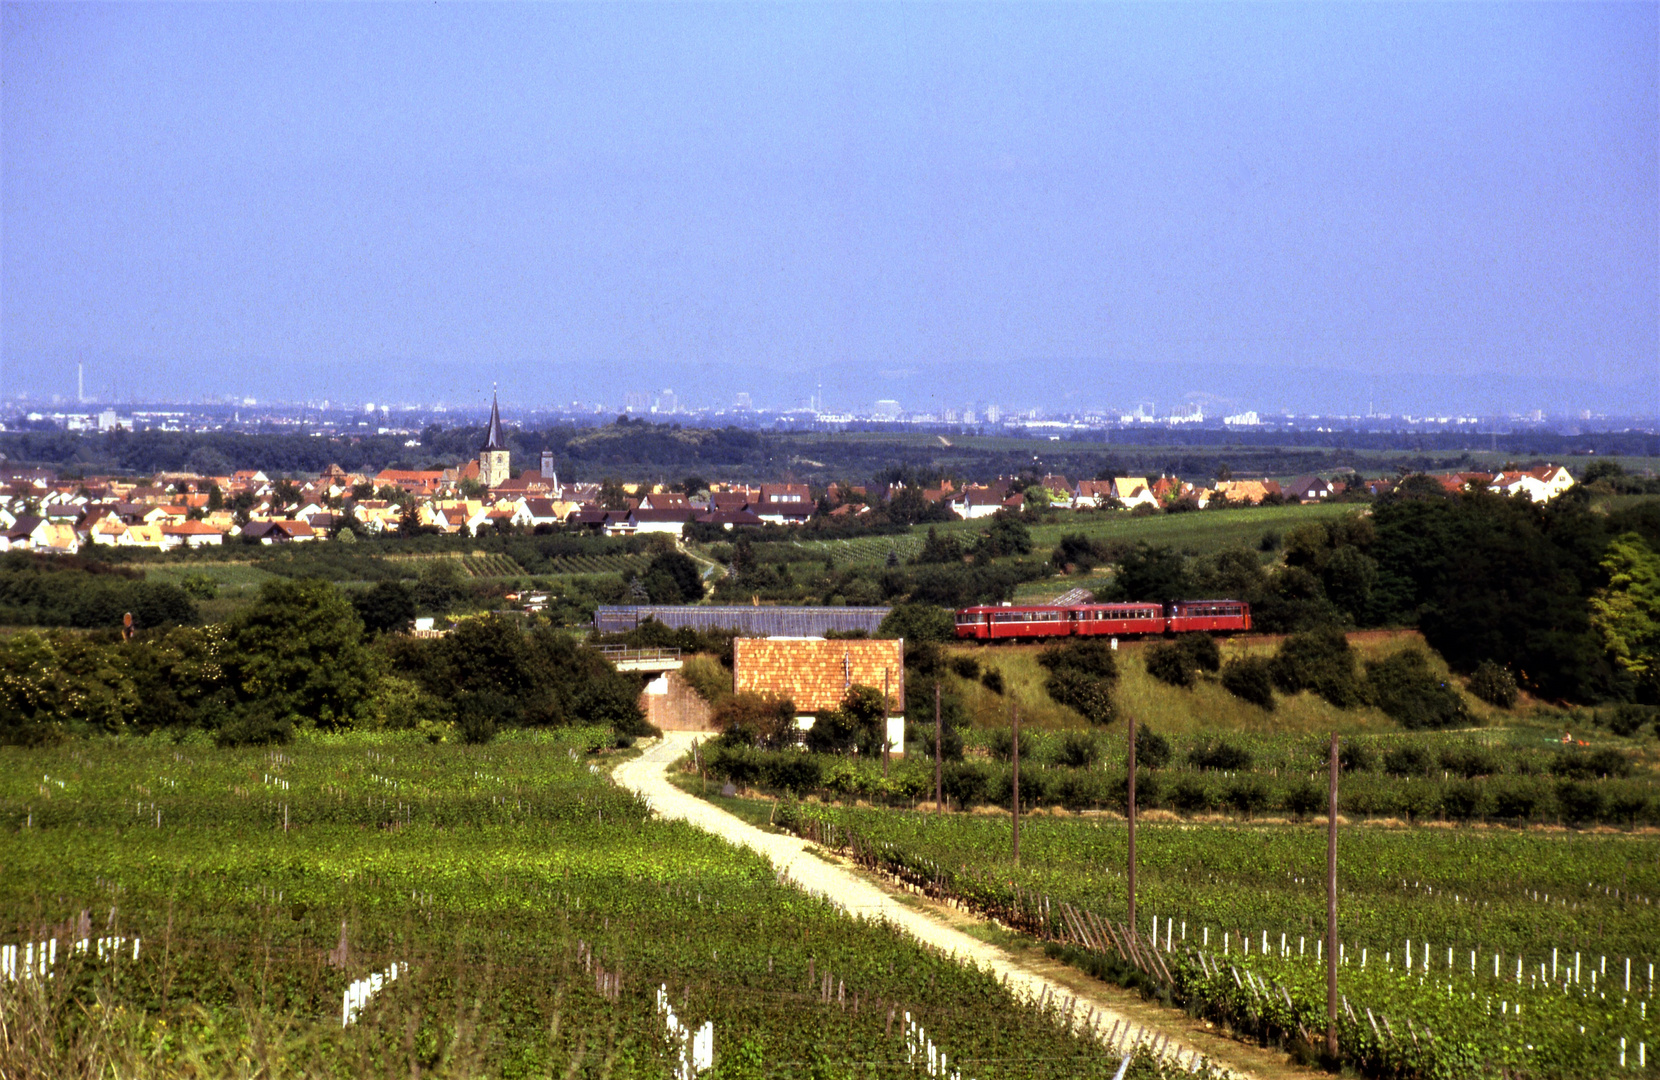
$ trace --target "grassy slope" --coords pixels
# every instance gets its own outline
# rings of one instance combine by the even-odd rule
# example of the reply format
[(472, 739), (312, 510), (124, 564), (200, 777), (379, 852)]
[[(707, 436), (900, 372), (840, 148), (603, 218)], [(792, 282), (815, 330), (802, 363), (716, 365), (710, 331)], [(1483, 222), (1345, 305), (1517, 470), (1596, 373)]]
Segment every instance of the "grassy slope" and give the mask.
[[(1115, 697), (1122, 715), (1130, 715), (1162, 732), (1186, 735), (1203, 731), (1360, 733), (1398, 730), (1398, 725), (1374, 708), (1340, 710), (1308, 692), (1281, 698), (1272, 713), (1233, 697), (1209, 676), (1189, 690), (1171, 687), (1148, 676), (1141, 658), (1146, 644), (1122, 642), (1119, 650), (1120, 680)], [(976, 683), (954, 677), (977, 727), (1007, 726), (1011, 704), (1019, 704), (1023, 724), (1039, 729), (1083, 728), (1087, 723), (1073, 711), (1052, 701), (1043, 687), (1048, 673), (1036, 662), (1042, 648), (1032, 646), (952, 646), (952, 653), (974, 657), (983, 667), (1000, 670), (1006, 685), (1002, 697)], [(1403, 631), (1358, 634), (1351, 637), (1362, 659), (1375, 659), (1412, 644), (1424, 647), (1417, 632)], [(1247, 654), (1269, 655), (1279, 639), (1263, 637), (1222, 641), (1223, 660)], [(1509, 716), (1464, 693), (1473, 714), (1485, 723)], [(1432, 663), (1444, 674), (1446, 665), (1432, 653)]]

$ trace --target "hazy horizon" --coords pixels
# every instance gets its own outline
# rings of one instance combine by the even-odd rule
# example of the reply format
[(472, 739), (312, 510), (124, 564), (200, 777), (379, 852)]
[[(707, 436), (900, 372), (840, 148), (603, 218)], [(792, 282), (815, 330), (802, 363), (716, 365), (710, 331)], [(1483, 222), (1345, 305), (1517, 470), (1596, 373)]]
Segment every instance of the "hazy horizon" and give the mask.
[(1139, 402), (1302, 412), (1660, 412), (1660, 10), (1653, 5), (1014, 6), (105, 6), (5, 4), (0, 36), (5, 92), (0, 108), (0, 391), (73, 396), (79, 361), (91, 396), (487, 403), (491, 382), (523, 408), (673, 389), (689, 405), (798, 406), (822, 384), (825, 408), (851, 411), (891, 397), (908, 409), (1132, 407)]

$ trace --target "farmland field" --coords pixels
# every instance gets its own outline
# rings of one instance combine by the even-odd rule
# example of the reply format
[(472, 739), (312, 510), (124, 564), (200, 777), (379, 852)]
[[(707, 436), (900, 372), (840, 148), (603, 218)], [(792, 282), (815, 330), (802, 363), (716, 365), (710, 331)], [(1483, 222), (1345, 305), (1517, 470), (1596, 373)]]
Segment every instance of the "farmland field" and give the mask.
[[(7, 1075), (360, 1075), (668, 1077), (675, 1066), (658, 992), (692, 1030), (711, 1021), (717, 1076), (920, 1076), (902, 1037), (907, 1010), (965, 1077), (1108, 1077), (1119, 1063), (1059, 1026), (1056, 1013), (1017, 1003), (987, 975), (959, 967), (881, 927), (855, 921), (777, 882), (765, 862), (683, 825), (654, 822), (642, 802), (608, 783), (603, 731), (565, 731), (472, 747), (363, 736), (303, 738), (289, 748), (229, 750), (162, 739), (0, 750), (0, 943), (23, 946), (58, 939), (44, 977), (0, 979), (0, 1073)], [(344, 1027), (343, 996), (354, 983), (399, 969)], [(74, 951), (77, 939), (123, 938), (114, 955)]]
[[(1342, 829), (1339, 852), (1341, 966), (1343, 1056), (1354, 1066), (1390, 1074), (1462, 1076), (1495, 1069), (1516, 1077), (1596, 1077), (1621, 1074), (1621, 1039), (1632, 1071), (1642, 1055), (1652, 1076), (1660, 1027), (1653, 1014), (1653, 972), (1660, 932), (1660, 836), (1499, 830), (1347, 828)], [(1317, 826), (1147, 823), (1139, 830), (1137, 931), (1145, 948), (1156, 926), (1164, 974), (1152, 965), (1154, 987), (1171, 1000), (1247, 1031), (1288, 1039), (1324, 1030), (1324, 974), (1316, 958), (1324, 925), (1324, 829)], [(1126, 828), (1120, 819), (1032, 816), (1022, 822), (1020, 864), (1010, 858), (1011, 826), (1007, 815), (946, 815), (788, 803), (777, 810), (777, 820), (858, 860), (1053, 943), (1052, 948), (1090, 971), (1123, 966), (1108, 934), (1078, 929), (1126, 921)]]

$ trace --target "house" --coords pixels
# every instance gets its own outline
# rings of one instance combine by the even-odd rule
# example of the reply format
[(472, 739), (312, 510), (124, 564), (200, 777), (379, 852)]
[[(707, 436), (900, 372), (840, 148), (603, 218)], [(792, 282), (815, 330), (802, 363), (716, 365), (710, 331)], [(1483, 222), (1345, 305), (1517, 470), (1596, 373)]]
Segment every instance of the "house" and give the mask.
[(5, 550), (35, 550), (44, 548), (49, 540), (49, 521), (38, 515), (20, 515), (4, 534), (3, 541)]
[(1072, 508), (1077, 509), (1095, 509), (1107, 504), (1115, 498), (1114, 487), (1112, 481), (1090, 480), (1077, 482), (1072, 491)]
[(747, 508), (755, 513), (765, 522), (773, 524), (803, 524), (812, 516), (815, 506), (808, 487), (800, 484), (770, 485), (762, 484), (760, 498)]
[(192, 549), (209, 546), (220, 546), (223, 542), (223, 536), (219, 531), (200, 521), (187, 521), (180, 524), (167, 524), (161, 526), (161, 547), (166, 550), (184, 547)]
[(512, 506), (511, 523), (519, 528), (532, 529), (541, 525), (557, 526), (564, 523), (568, 516), (578, 508), (575, 504), (546, 498), (520, 497)]
[(1159, 504), (1163, 505), (1177, 500), (1188, 490), (1188, 486), (1178, 478), (1165, 475), (1152, 482), (1151, 488), (1152, 492)]
[(1246, 480), (1219, 481), (1216, 488), (1218, 496), (1224, 496), (1231, 503), (1257, 504), (1270, 495), (1278, 497), (1283, 494), (1280, 486), (1277, 481), (1265, 479), (1260, 481)]
[(1144, 477), (1119, 477), (1112, 481), (1114, 496), (1125, 509), (1133, 509), (1139, 506), (1158, 507), (1158, 500)]
[(963, 489), (952, 497), (946, 505), (960, 519), (976, 519), (990, 516), (1002, 507), (1002, 503), (1005, 493), (987, 485), (966, 485)]
[(385, 469), (376, 475), (374, 482), (377, 489), (387, 486), (391, 486), (410, 494), (421, 495), (435, 495), (443, 485), (444, 475), (443, 470), (401, 470)]
[(679, 536), (687, 522), (692, 520), (692, 510), (685, 506), (678, 508), (652, 509), (642, 506), (628, 512), (628, 519), (635, 533), (663, 533)]
[(1284, 493), (1287, 498), (1295, 499), (1303, 503), (1317, 502), (1331, 497), (1333, 493), (1331, 485), (1321, 477), (1310, 475), (1298, 477), (1285, 486)]
[(678, 510), (684, 513), (689, 513), (692, 509), (684, 493), (666, 492), (655, 492), (643, 496), (639, 501), (639, 508), (645, 510)]
[(1525, 470), (1503, 472), (1494, 478), (1488, 490), (1510, 496), (1525, 494), (1534, 502), (1545, 502), (1555, 498), (1573, 486), (1575, 481), (1564, 467), (1548, 465)]
[[(852, 686), (867, 686), (886, 692), (891, 708), (904, 709), (904, 641), (891, 639), (856, 640), (805, 638), (737, 638), (733, 640), (734, 691), (787, 699), (794, 704), (800, 726), (811, 727), (811, 715), (836, 711)], [(889, 717), (888, 736), (891, 752), (903, 752), (903, 715)]]
[[(759, 516), (745, 508), (736, 510), (714, 510), (697, 516), (696, 520), (701, 524), (717, 525), (728, 531), (736, 527), (755, 527), (765, 524)], [(831, 513), (836, 514), (853, 509), (850, 505), (844, 505)]]

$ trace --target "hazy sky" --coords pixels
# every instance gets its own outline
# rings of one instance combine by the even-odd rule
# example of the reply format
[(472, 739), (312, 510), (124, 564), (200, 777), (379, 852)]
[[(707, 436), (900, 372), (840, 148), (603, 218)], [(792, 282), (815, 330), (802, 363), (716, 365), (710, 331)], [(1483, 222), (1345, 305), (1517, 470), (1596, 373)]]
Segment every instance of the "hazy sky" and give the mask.
[(1444, 395), (1446, 409), (1500, 403), (1507, 384), (1530, 389), (1506, 407), (1660, 407), (1660, 106), (1657, 5), (783, 5), (3, 5), (2, 390), (73, 393), (75, 360), (87, 361), (89, 392), (481, 401), (494, 377), (526, 404), (674, 385), (683, 400), (724, 405), (735, 388), (786, 406), (824, 377), (828, 406), (854, 407), (899, 390), (954, 401), (1124, 403), (1214, 392), (1245, 407), (1323, 400)]

